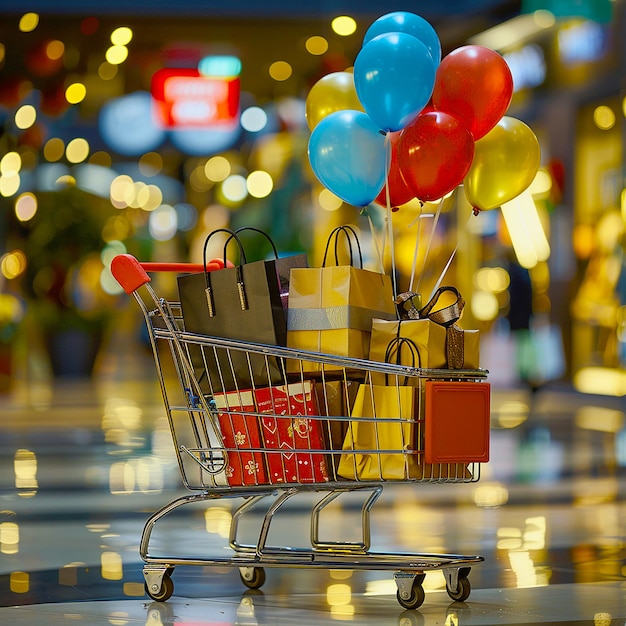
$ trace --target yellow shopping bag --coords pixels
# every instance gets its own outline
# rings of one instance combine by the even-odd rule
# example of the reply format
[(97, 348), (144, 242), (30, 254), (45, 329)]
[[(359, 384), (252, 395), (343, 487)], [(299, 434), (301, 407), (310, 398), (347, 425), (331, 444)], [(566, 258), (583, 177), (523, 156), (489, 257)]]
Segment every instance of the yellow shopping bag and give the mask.
[[(368, 357), (372, 318), (395, 319), (396, 315), (391, 279), (388, 275), (364, 269), (360, 246), (355, 231), (349, 226), (341, 226), (332, 231), (327, 242), (322, 267), (293, 268), (290, 273), (290, 283), (288, 305), (287, 343), (288, 347), (342, 356), (364, 359)], [(346, 235), (350, 259), (349, 265), (339, 265), (337, 237), (342, 233)], [(335, 241), (335, 265), (327, 264), (330, 244)], [(313, 371), (320, 369), (320, 364), (306, 363), (304, 369)], [(354, 259), (352, 238), (358, 253), (358, 267), (353, 265)]]
[[(477, 369), (479, 365), (480, 335), (478, 330), (463, 330), (456, 325), (464, 306), (464, 301), (456, 287), (440, 287), (426, 306), (419, 310), (415, 309), (415, 314), (393, 321), (378, 319), (373, 320), (369, 356), (369, 360), (382, 361), (390, 341), (395, 337), (404, 337), (411, 340), (418, 348), (421, 360), (421, 367), (435, 369)], [(433, 310), (440, 297), (447, 292), (451, 292), (456, 298), (455, 303), (437, 310)], [(383, 373), (375, 373), (373, 380), (376, 384), (382, 384)], [(405, 365), (410, 363), (404, 359), (399, 362)]]
[[(419, 405), (416, 401), (417, 389), (401, 377), (393, 376), (393, 384), (378, 385), (368, 384), (360, 384), (351, 414), (352, 419), (349, 424), (337, 473), (343, 478), (363, 480), (401, 480), (409, 478), (420, 478), (422, 474), (416, 442), (416, 415), (419, 411)], [(406, 338), (395, 338), (389, 345), (387, 351), (387, 360), (394, 347), (399, 354), (401, 345), (409, 346), (419, 365), (419, 354), (416, 347)]]

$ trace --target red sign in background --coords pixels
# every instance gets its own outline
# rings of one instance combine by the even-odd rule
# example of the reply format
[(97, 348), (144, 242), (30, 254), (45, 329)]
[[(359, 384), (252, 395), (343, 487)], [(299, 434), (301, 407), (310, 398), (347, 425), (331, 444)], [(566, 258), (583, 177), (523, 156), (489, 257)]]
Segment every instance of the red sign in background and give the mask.
[(188, 69), (162, 68), (153, 75), (151, 89), (156, 117), (159, 124), (168, 128), (209, 128), (215, 125), (229, 124), (237, 120), (239, 109), (240, 81), (239, 77), (209, 77), (201, 75), (197, 69)]

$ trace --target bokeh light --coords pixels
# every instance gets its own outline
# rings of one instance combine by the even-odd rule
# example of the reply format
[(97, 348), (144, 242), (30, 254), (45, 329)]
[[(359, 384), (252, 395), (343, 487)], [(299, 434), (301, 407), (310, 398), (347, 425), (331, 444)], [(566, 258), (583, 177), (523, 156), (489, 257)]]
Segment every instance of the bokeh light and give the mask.
[(17, 193), (19, 189), (21, 183), (21, 179), (19, 173), (13, 173), (8, 175), (2, 175), (0, 178), (0, 195), (5, 197), (9, 197)]
[(225, 199), (233, 203), (238, 203), (245, 199), (248, 194), (246, 179), (242, 175), (236, 174), (230, 176), (223, 181), (221, 190)]
[(340, 198), (328, 190), (324, 189), (318, 194), (318, 201), (321, 207), (325, 210), (330, 212), (338, 210), (342, 206), (343, 202)]
[(44, 158), (49, 162), (55, 162), (61, 159), (65, 152), (65, 145), (62, 139), (55, 137), (47, 141), (44, 146), (43, 151)]
[(39, 24), (39, 14), (32, 12), (28, 12), (21, 16), (19, 23), (19, 30), (22, 32), (31, 32), (36, 29)]
[(311, 54), (317, 56), (322, 55), (326, 53), (328, 49), (328, 41), (324, 37), (318, 36), (311, 36), (306, 40), (305, 45), (306, 50)]
[(268, 196), (272, 192), (273, 186), (273, 181), (271, 176), (266, 171), (256, 171), (249, 174), (246, 181), (248, 193), (252, 196), (258, 198), (263, 198)]
[(117, 45), (113, 45), (106, 50), (105, 57), (107, 62), (112, 65), (118, 65), (122, 63), (127, 59), (128, 55), (128, 50), (125, 46)]
[(498, 298), (491, 292), (481, 291), (477, 290), (472, 294), (471, 303), (471, 312), (476, 319), (482, 321), (489, 321), (493, 320), (497, 317), (499, 310)]
[(123, 46), (127, 45), (131, 41), (133, 37), (133, 33), (131, 29), (127, 27), (117, 27), (112, 33), (110, 37), (111, 43), (118, 46)]
[(290, 64), (284, 61), (276, 61), (270, 65), (269, 72), (270, 77), (274, 80), (280, 82), (288, 80), (292, 76), (293, 70)]
[(152, 237), (158, 241), (168, 241), (174, 237), (178, 228), (177, 214), (175, 208), (169, 205), (163, 204), (155, 209), (150, 215), (149, 222), (149, 230)]
[(22, 274), (26, 270), (27, 264), (26, 256), (22, 250), (14, 250), (4, 254), (0, 258), (0, 271), (3, 277), (9, 280), (16, 278)]
[(15, 214), (19, 221), (26, 222), (33, 218), (37, 212), (38, 204), (36, 196), (32, 193), (26, 192), (17, 197), (15, 204)]
[(357, 24), (355, 20), (351, 17), (347, 16), (338, 16), (332, 20), (331, 25), (333, 31), (338, 35), (343, 36), (347, 36), (351, 35), (355, 32), (357, 28)]
[(0, 174), (3, 176), (9, 176), (17, 174), (21, 169), (22, 162), (21, 157), (17, 152), (10, 151), (5, 154), (0, 161)]
[(65, 46), (62, 41), (56, 40), (50, 40), (46, 45), (45, 51), (48, 58), (52, 60), (57, 60), (62, 58), (65, 51)]
[(16, 111), (15, 116), (15, 123), (17, 127), (22, 130), (28, 129), (33, 126), (37, 118), (37, 111), (33, 105), (23, 105)]
[(214, 156), (208, 160), (204, 168), (207, 179), (214, 182), (220, 182), (225, 180), (231, 173), (231, 167), (229, 162), (224, 156)]
[(80, 163), (86, 160), (89, 154), (89, 145), (86, 139), (82, 138), (75, 138), (68, 143), (66, 149), (66, 158), (71, 163)]
[(242, 112), (240, 119), (241, 126), (246, 130), (250, 132), (257, 132), (262, 130), (266, 127), (268, 119), (266, 112), (260, 107), (253, 106), (248, 108)]
[(140, 172), (145, 176), (153, 176), (159, 173), (163, 167), (163, 158), (158, 152), (148, 152), (140, 157), (138, 164)]
[(614, 127), (616, 120), (615, 112), (608, 106), (604, 105), (600, 105), (593, 111), (593, 119), (596, 126), (602, 130), (608, 130)]
[(98, 75), (101, 79), (106, 81), (111, 80), (117, 75), (118, 71), (117, 65), (112, 64), (107, 61), (105, 61), (98, 66)]
[(86, 95), (86, 89), (85, 85), (79, 82), (75, 82), (68, 86), (66, 90), (65, 95), (67, 102), (71, 104), (78, 104), (83, 101)]

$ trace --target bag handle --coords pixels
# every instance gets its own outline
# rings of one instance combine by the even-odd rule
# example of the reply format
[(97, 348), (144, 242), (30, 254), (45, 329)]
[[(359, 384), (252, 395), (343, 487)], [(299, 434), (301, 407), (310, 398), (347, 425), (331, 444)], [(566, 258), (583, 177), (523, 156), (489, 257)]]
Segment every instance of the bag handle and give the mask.
[[(276, 245), (268, 233), (258, 228), (254, 227), (246, 226), (248, 227), (241, 227), (234, 231), (237, 236), (244, 231), (251, 231), (255, 232), (264, 236), (270, 244), (272, 248), (274, 255), (275, 259), (278, 259), (279, 257)], [(224, 259), (226, 256), (226, 249), (232, 238), (232, 236), (225, 242), (224, 249)]]
[(350, 265), (354, 266), (353, 247), (352, 249), (351, 234), (353, 236), (357, 247), (361, 270), (363, 267), (363, 261), (360, 243), (357, 235), (354, 229), (350, 225), (345, 225), (334, 228), (328, 238), (322, 263), (322, 267), (325, 267), (330, 244), (331, 240), (334, 239), (335, 265), (339, 265), (338, 252), (338, 237), (340, 232), (344, 232), (348, 244), (350, 259)]
[[(431, 299), (419, 312), (419, 318), (423, 319), (427, 318), (440, 325), (446, 327), (453, 325), (461, 316), (465, 302), (457, 288), (450, 286), (445, 286), (437, 289)], [(452, 292), (456, 297), (456, 301), (452, 304), (441, 309), (434, 311), (433, 310), (440, 296), (446, 292)]]
[[(417, 346), (414, 341), (406, 337), (402, 337), (398, 335), (391, 340), (387, 346), (385, 353), (385, 363), (389, 363), (395, 347), (396, 365), (401, 365), (401, 352), (403, 347), (408, 347), (410, 351), (412, 361), (411, 363), (411, 367), (415, 368), (417, 359), (417, 367), (421, 369), (421, 357)], [(406, 386), (408, 383), (408, 376), (405, 376), (403, 385)], [(385, 374), (385, 384), (388, 385), (388, 374)]]
[[(206, 268), (206, 263), (207, 249), (209, 241), (214, 235), (220, 232), (224, 232), (230, 234), (224, 248), (224, 263), (226, 267), (226, 248), (228, 243), (234, 238), (237, 243), (239, 248), (240, 258), (240, 264), (235, 267), (237, 282), (237, 286), (240, 304), (242, 310), (248, 310), (248, 305), (243, 278), (242, 266), (247, 263), (247, 261), (244, 248), (236, 232), (226, 228), (221, 228), (213, 231), (206, 237), (203, 249), (203, 263)], [(205, 292), (208, 310), (210, 318), (216, 316), (215, 305), (211, 283), (211, 273), (205, 270), (204, 272), (206, 285)]]

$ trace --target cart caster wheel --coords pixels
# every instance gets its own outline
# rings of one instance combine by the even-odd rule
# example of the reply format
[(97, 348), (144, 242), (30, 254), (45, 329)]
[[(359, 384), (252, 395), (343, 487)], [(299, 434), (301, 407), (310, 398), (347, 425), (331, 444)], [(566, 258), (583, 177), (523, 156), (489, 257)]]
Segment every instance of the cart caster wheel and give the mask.
[(469, 579), (466, 577), (459, 577), (458, 581), (458, 585), (456, 590), (452, 590), (447, 585), (446, 589), (448, 594), (451, 599), (457, 602), (463, 602), (470, 596), (471, 590), (471, 585)]
[(146, 593), (154, 600), (158, 602), (165, 602), (172, 596), (174, 589), (174, 583), (169, 574), (165, 573), (160, 586), (160, 589), (156, 583), (149, 585), (146, 582), (145, 587)]
[(402, 607), (406, 609), (415, 609), (419, 607), (423, 604), (425, 597), (425, 593), (420, 581), (415, 580), (410, 591), (407, 595), (409, 597), (405, 597), (398, 589), (397, 593), (397, 600)]
[(259, 589), (265, 583), (266, 577), (265, 570), (261, 567), (249, 567), (243, 568), (243, 567), (239, 569), (241, 581), (242, 581), (244, 585), (250, 589)]

